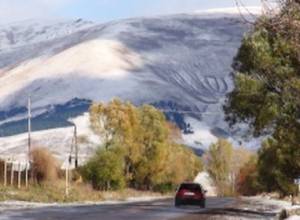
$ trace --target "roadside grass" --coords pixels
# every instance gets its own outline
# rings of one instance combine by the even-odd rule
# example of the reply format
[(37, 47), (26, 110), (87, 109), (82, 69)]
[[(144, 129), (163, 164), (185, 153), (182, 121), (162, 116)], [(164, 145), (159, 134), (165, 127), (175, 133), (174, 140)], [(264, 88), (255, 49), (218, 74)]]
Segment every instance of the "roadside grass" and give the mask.
[(136, 198), (153, 197), (157, 197), (168, 196), (168, 194), (164, 194), (145, 191), (139, 191), (132, 189), (126, 189), (118, 191), (97, 191), (92, 188), (89, 184), (83, 183), (75, 183), (71, 184), (68, 197), (65, 196), (65, 182), (62, 180), (58, 180), (54, 182), (45, 182), (41, 184), (35, 184), (28, 187), (28, 189), (24, 188), (18, 189), (14, 187), (6, 187), (0, 186), (0, 201), (6, 201), (11, 200), (31, 202), (46, 203), (62, 203), (85, 202), (115, 201), (124, 201), (132, 197)]
[(41, 184), (35, 184), (28, 187), (28, 189), (25, 188), (17, 189), (14, 187), (0, 187), (0, 201), (13, 200), (33, 202), (53, 203), (54, 202), (62, 203), (67, 202), (90, 201), (99, 201), (103, 200), (102, 197), (101, 192), (94, 191), (89, 185), (83, 184), (75, 184), (70, 187), (69, 194), (68, 198), (65, 195), (65, 184), (63, 180), (58, 180), (54, 182), (45, 182)]

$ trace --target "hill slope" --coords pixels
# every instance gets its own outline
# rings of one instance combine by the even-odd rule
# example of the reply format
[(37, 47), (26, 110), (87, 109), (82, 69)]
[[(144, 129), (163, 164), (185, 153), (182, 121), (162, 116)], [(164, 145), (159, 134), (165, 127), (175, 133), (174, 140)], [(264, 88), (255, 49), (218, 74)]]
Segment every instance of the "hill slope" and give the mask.
[(101, 24), (86, 22), (81, 20), (62, 22), (42, 22), (28, 21), (0, 27), (0, 136), (4, 136), (26, 132), (26, 109), (27, 97), (31, 95), (33, 110), (33, 130), (40, 130), (68, 126), (68, 118), (77, 116), (87, 111), (91, 101), (107, 101), (115, 97), (131, 101), (136, 104), (150, 103), (164, 110), (170, 120), (175, 120), (186, 133), (192, 133), (194, 126), (188, 126), (188, 122), (202, 126), (211, 134), (217, 136), (232, 136), (224, 122), (221, 106), (225, 96), (233, 87), (230, 75), (232, 61), (240, 45), (242, 37), (248, 28), (236, 14), (216, 15), (211, 14), (207, 16), (197, 13), (147, 18), (139, 18)]

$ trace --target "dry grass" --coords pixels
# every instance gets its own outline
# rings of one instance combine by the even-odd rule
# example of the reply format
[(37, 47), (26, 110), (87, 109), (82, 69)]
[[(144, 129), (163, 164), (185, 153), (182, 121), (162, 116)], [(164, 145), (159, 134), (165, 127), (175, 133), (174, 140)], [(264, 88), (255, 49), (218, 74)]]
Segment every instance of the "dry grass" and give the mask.
[(38, 183), (40, 183), (44, 181), (54, 181), (58, 179), (58, 164), (56, 160), (50, 152), (45, 148), (34, 148), (31, 153), (32, 164), (32, 168), (33, 176)]
[(144, 191), (139, 191), (131, 189), (127, 189), (120, 191), (95, 191), (89, 184), (81, 183), (72, 183), (70, 189), (68, 198), (65, 195), (65, 184), (64, 180), (58, 180), (54, 182), (44, 182), (40, 184), (31, 185), (28, 189), (23, 188), (19, 190), (14, 187), (9, 187), (5, 188), (0, 186), (0, 201), (11, 200), (23, 201), (36, 202), (51, 203), (56, 202), (60, 203), (79, 202), (96, 202), (109, 200), (118, 201), (123, 201), (131, 197), (156, 197), (163, 196), (163, 194)]
[(18, 190), (14, 187), (0, 188), (0, 200), (2, 201), (9, 200), (13, 200), (35, 202), (41, 202), (48, 203), (57, 202), (61, 203), (68, 202), (93, 201), (99, 201), (103, 200), (101, 192), (94, 191), (90, 185), (84, 184), (75, 184), (71, 185), (69, 192), (69, 196), (67, 198), (65, 195), (65, 182), (62, 180), (57, 180), (53, 182), (44, 182), (41, 184), (36, 184), (32, 185), (27, 189), (23, 188)]
[[(162, 194), (150, 192), (138, 191), (131, 189), (127, 189), (119, 191), (108, 191), (106, 192), (94, 190), (90, 184), (82, 182), (79, 174), (76, 170), (70, 173), (71, 177), (71, 181), (68, 198), (65, 194), (65, 180), (64, 174), (60, 175), (58, 163), (56, 160), (48, 150), (44, 148), (34, 148), (31, 154), (33, 174), (34, 181), (30, 181), (29, 189), (25, 189), (23, 185), (22, 189), (18, 189), (14, 186), (4, 187), (0, 185), (0, 201), (11, 200), (50, 203), (56, 202), (60, 203), (71, 202), (97, 202), (105, 200), (125, 200), (130, 197), (158, 196), (162, 196)], [(23, 179), (21, 183), (25, 183)]]

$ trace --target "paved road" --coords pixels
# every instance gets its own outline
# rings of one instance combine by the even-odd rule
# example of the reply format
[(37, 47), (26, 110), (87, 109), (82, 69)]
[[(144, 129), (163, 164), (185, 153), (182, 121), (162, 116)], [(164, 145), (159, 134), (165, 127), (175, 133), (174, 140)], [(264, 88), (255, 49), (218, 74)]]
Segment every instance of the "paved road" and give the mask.
[(0, 220), (97, 220), (101, 219), (106, 220), (172, 220), (217, 219), (225, 219), (225, 216), (234, 217), (238, 217), (235, 219), (241, 219), (240, 216), (252, 219), (272, 219), (276, 215), (273, 213), (269, 213), (250, 211), (246, 211), (243, 209), (238, 209), (239, 205), (242, 201), (232, 198), (207, 198), (207, 209), (201, 209), (197, 207), (188, 207), (174, 208), (172, 199), (149, 202), (141, 202), (125, 204), (101, 205), (78, 206), (56, 207), (48, 207), (8, 211), (0, 212)]

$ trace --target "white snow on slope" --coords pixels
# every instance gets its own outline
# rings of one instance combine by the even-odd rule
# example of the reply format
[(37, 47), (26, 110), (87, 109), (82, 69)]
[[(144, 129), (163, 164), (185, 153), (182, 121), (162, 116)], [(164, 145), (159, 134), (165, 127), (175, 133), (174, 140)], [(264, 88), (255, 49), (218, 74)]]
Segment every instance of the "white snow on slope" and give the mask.
[[(44, 130), (45, 131), (32, 132), (31, 136), (32, 140), (32, 147), (42, 147), (46, 148), (57, 158), (59, 162), (64, 163), (62, 162), (67, 161), (70, 154), (74, 136), (74, 127), (66, 127), (68, 128), (63, 128)], [(89, 116), (88, 114), (85, 114), (71, 120), (75, 123), (77, 127), (78, 142), (79, 148), (79, 163), (81, 164), (85, 162), (88, 158), (92, 156), (97, 147), (102, 143), (98, 136), (94, 134), (90, 127)], [(19, 162), (24, 163), (27, 161), (27, 157), (28, 149), (27, 147), (28, 133), (18, 135), (9, 137), (0, 138), (0, 158), (10, 159), (10, 160)], [(74, 157), (74, 149), (72, 155)]]
[[(0, 41), (7, 43), (0, 44), (0, 85), (0, 111), (9, 111), (26, 105), (28, 95), (31, 93), (34, 116), (48, 111), (50, 106), (57, 104), (63, 104), (75, 98), (88, 99), (107, 102), (114, 97), (129, 100), (135, 104), (152, 103), (163, 101), (170, 101), (189, 108), (198, 116), (193, 118), (195, 135), (185, 136), (186, 142), (192, 144), (199, 141), (206, 146), (217, 139), (212, 129), (230, 134), (228, 126), (223, 120), (222, 105), (225, 96), (233, 87), (232, 79), (230, 74), (232, 61), (240, 45), (242, 37), (249, 27), (243, 23), (239, 17), (233, 14), (224, 16), (213, 12), (209, 18), (202, 14), (193, 13), (189, 14), (146, 18), (138, 18), (101, 24), (93, 24), (82, 21), (63, 22), (38, 24), (36, 30), (32, 22), (10, 25), (0, 27), (0, 33), (6, 33), (8, 28), (13, 34), (13, 38), (10, 34), (5, 34), (0, 37)], [(0, 119), (0, 126), (9, 121), (15, 121), (26, 117), (26, 113), (22, 113)], [(65, 32), (70, 27), (70, 33)], [(0, 139), (0, 143), (6, 139)]]
[[(4, 72), (2, 77), (0, 77), (0, 102), (5, 105), (8, 102), (13, 101), (8, 98), (11, 94), (17, 93), (20, 89), (25, 88), (36, 81), (40, 80), (47, 81), (54, 79), (57, 81), (62, 81), (68, 77), (89, 78), (93, 80), (100, 80), (104, 79), (115, 80), (122, 80), (128, 75), (130, 70), (141, 66), (142, 62), (139, 56), (125, 47), (122, 43), (110, 40), (93, 40), (82, 43), (51, 57), (41, 57), (22, 63), (17, 67), (8, 71)], [(85, 82), (81, 81), (79, 86), (77, 83), (69, 84), (71, 88), (71, 93), (69, 94), (64, 93), (62, 101), (69, 100), (73, 97), (81, 97), (82, 94), (89, 93), (85, 98), (96, 99), (98, 98), (93, 89), (89, 95), (92, 85), (83, 86)], [(50, 89), (56, 90), (49, 85), (49, 89), (44, 92), (40, 92), (39, 95), (41, 100), (38, 105), (35, 100), (34, 107), (39, 107), (48, 103), (57, 104), (61, 103), (60, 101), (60, 94), (54, 95), (53, 93), (49, 96)], [(48, 100), (44, 100), (48, 95)]]
[(27, 20), (23, 22), (15, 22), (7, 24), (0, 24), (0, 44), (1, 50), (10, 50), (24, 46), (30, 44), (35, 44), (63, 37), (79, 31), (90, 27), (94, 25), (94, 22), (84, 21), (82, 19), (78, 19), (73, 21), (51, 20)]
[(182, 136), (185, 143), (189, 146), (196, 148), (208, 149), (209, 145), (216, 142), (219, 139), (211, 133), (210, 128), (208, 124), (202, 121), (198, 121), (198, 120), (192, 118), (188, 118), (187, 120), (186, 118), (187, 123), (191, 124), (194, 133), (190, 134), (183, 134), (183, 136)]
[[(137, 19), (130, 19), (123, 21), (94, 25), (83, 30), (79, 29), (63, 37), (49, 38), (65, 27), (58, 24), (45, 24), (44, 28), (48, 30), (49, 41), (43, 42), (31, 40), (23, 47), (13, 48), (10, 52), (0, 44), (0, 68), (2, 72), (0, 79), (2, 85), (8, 85), (0, 89), (1, 109), (13, 106), (24, 106), (24, 94), (33, 94), (33, 106), (39, 106), (35, 104), (43, 99), (43, 104), (55, 104), (68, 101), (71, 93), (74, 98), (79, 94), (86, 98), (91, 98), (91, 92), (95, 96), (96, 90), (100, 94), (113, 86), (113, 90), (124, 87), (128, 88), (128, 82), (130, 88), (126, 91), (109, 93), (106, 96), (106, 100), (121, 93), (127, 98), (135, 102), (154, 101), (164, 99), (181, 99), (185, 103), (194, 102), (199, 98), (212, 102), (217, 102), (217, 93), (224, 93), (230, 85), (229, 74), (231, 70), (230, 65), (240, 42), (243, 31), (238, 29), (245, 25), (236, 20), (223, 20), (217, 21), (204, 19), (199, 15), (176, 15), (172, 16)], [(132, 72), (139, 71), (139, 75), (127, 80), (114, 80), (114, 75), (126, 76), (126, 72)], [(14, 33), (21, 40), (29, 38), (31, 33), (17, 29)], [(93, 84), (89, 89), (85, 88), (78, 91), (78, 86), (87, 87), (86, 84)], [(220, 65), (212, 65), (213, 62), (220, 62)], [(189, 98), (185, 93), (194, 93)], [(196, 81), (193, 75), (198, 76)], [(102, 100), (104, 95), (97, 99)], [(182, 88), (178, 88), (179, 82)], [(138, 97), (136, 91), (140, 92)], [(30, 25), (26, 23), (22, 26)], [(171, 97), (177, 93), (176, 97)]]

